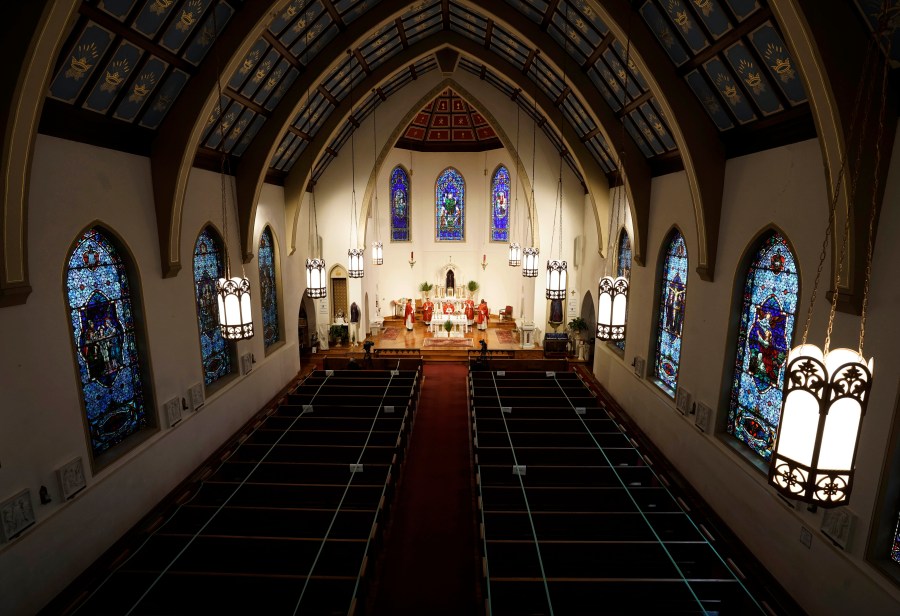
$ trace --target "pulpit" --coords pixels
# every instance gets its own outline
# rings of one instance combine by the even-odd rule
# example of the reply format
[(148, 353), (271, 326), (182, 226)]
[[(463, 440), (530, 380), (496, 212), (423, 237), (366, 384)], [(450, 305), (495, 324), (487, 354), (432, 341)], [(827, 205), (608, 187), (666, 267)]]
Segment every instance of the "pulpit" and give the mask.
[(521, 348), (526, 349), (534, 348), (534, 333), (535, 327), (533, 322), (522, 319), (520, 320), (516, 320), (517, 329), (519, 330), (521, 343)]

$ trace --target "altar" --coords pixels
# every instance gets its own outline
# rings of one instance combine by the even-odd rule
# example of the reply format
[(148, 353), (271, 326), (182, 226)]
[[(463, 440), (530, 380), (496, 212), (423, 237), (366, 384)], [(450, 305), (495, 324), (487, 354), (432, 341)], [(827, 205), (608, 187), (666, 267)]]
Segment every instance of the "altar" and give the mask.
[(469, 333), (470, 329), (465, 314), (452, 314), (448, 315), (442, 314), (436, 312), (433, 316), (429, 329), (433, 334), (443, 330), (444, 323), (448, 321), (453, 325), (455, 331), (465, 333)]

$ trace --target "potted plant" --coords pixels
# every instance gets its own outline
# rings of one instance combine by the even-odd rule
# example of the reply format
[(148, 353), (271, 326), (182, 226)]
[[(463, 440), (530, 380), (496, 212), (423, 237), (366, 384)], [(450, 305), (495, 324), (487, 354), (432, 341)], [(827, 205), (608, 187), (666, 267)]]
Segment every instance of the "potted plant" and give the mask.
[(450, 320), (446, 320), (448, 321), (445, 321), (442, 327), (443, 327), (445, 333), (440, 337), (448, 337), (448, 339), (453, 328), (453, 324)]
[(344, 328), (340, 325), (335, 324), (330, 326), (328, 331), (329, 337), (329, 345), (340, 346), (344, 338)]
[(582, 317), (575, 317), (568, 323), (567, 327), (570, 331), (574, 337), (581, 337), (582, 332), (586, 331), (588, 328), (587, 324)]
[(422, 294), (423, 302), (426, 297), (428, 297), (434, 285), (426, 281), (419, 284), (419, 290)]
[(475, 294), (481, 286), (475, 281), (471, 279), (467, 284), (467, 288), (471, 297), (474, 298)]

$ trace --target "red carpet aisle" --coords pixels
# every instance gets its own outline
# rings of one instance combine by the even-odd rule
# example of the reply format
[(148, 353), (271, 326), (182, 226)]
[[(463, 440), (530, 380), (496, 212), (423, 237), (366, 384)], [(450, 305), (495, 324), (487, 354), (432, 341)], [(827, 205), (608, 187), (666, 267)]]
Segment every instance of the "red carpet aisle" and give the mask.
[(380, 565), (374, 600), (374, 613), (381, 615), (462, 615), (478, 613), (478, 602), (475, 597), (477, 554), (475, 542), (475, 522), (470, 459), (466, 388), (467, 368), (459, 364), (427, 365), (423, 368), (425, 377), (408, 457), (398, 495), (383, 559)]

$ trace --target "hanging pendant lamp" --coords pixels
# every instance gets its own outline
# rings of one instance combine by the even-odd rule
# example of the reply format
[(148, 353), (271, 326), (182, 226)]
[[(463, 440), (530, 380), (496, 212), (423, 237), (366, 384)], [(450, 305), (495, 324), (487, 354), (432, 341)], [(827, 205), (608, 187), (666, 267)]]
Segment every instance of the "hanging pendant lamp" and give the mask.
[(535, 175), (536, 141), (536, 131), (537, 127), (535, 117), (537, 110), (536, 102), (533, 103), (535, 113), (532, 117), (533, 121), (532, 134), (532, 163), (531, 186), (531, 201), (529, 215), (527, 221), (532, 245), (524, 247), (522, 250), (523, 259), (522, 266), (522, 276), (528, 278), (535, 278), (538, 276), (539, 262), (539, 248), (534, 245), (534, 213), (536, 210), (534, 186), (536, 182)]
[(377, 122), (376, 113), (379, 94), (377, 90), (372, 90), (374, 94), (372, 116), (373, 114), (373, 166), (375, 167), (374, 184), (372, 205), (375, 231), (375, 240), (372, 244), (372, 261), (373, 265), (382, 265), (384, 261), (383, 254), (383, 244), (380, 240), (378, 216), (379, 218), (378, 201), (378, 185), (377, 180), (378, 176), (377, 161)]
[[(358, 125), (353, 115), (352, 83), (351, 82), (350, 103), (350, 114), (348, 120), (354, 127), (351, 133), (351, 227), (350, 240), (351, 246), (348, 250), (348, 274), (349, 278), (364, 278), (364, 254), (365, 252), (363, 248), (354, 247), (354, 229), (358, 229), (358, 224), (356, 204), (355, 183), (355, 132)], [(351, 54), (351, 50), (347, 50), (348, 55)]]
[[(218, 279), (216, 284), (219, 327), (223, 338), (229, 340), (238, 340), (252, 338), (254, 334), (252, 317), (250, 283), (246, 276), (231, 276), (230, 258), (226, 249), (225, 254), (225, 276)], [(226, 184), (228, 176), (228, 156), (223, 152), (220, 171), (221, 181), (221, 200), (224, 240), (227, 246), (228, 238)], [(221, 72), (218, 68), (220, 58), (217, 52), (215, 58), (217, 66), (218, 118), (223, 117)], [(217, 33), (216, 11), (213, 11), (213, 30)], [(237, 203), (232, 182), (232, 195), (235, 208)], [(218, 130), (224, 131), (220, 123)]]
[[(566, 298), (567, 279), (567, 262), (562, 259), (563, 228), (562, 224), (563, 210), (563, 161), (567, 152), (565, 146), (563, 105), (561, 100), (559, 105), (560, 113), (560, 154), (556, 204), (558, 209), (559, 225), (559, 239), (558, 258), (547, 260), (546, 298), (550, 300), (560, 300)], [(567, 87), (566, 74), (566, 66), (568, 55), (568, 37), (564, 48), (563, 65), (563, 89), (564, 93)], [(568, 20), (568, 4), (566, 4), (566, 20)], [(552, 254), (553, 238), (551, 238), (551, 256)], [(554, 220), (554, 237), (556, 229)]]
[[(783, 496), (826, 508), (848, 505), (854, 484), (855, 466), (862, 421), (866, 412), (873, 380), (874, 358), (866, 360), (864, 354), (865, 327), (873, 248), (874, 225), (878, 207), (878, 193), (876, 180), (871, 202), (858, 351), (846, 348), (830, 349), (831, 335), (838, 298), (845, 253), (850, 233), (850, 211), (846, 215), (840, 254), (834, 271), (833, 292), (823, 350), (806, 341), (818, 284), (818, 275), (814, 285), (802, 341), (788, 356), (783, 388), (782, 412), (768, 474), (768, 481)], [(860, 170), (862, 151), (867, 147), (868, 113), (863, 115), (858, 142), (854, 140), (855, 117), (860, 109), (870, 109), (871, 99), (862, 101), (862, 92), (881, 91), (879, 122), (874, 132), (875, 169), (876, 179), (881, 167), (880, 137), (884, 133), (890, 50), (890, 41), (882, 63), (880, 90), (878, 84), (866, 82), (868, 70), (861, 72), (847, 144), (858, 144), (854, 170)], [(848, 203), (856, 203), (856, 181), (847, 179), (845, 158), (837, 175), (818, 270), (822, 270), (832, 224), (835, 220), (842, 181), (846, 186)], [(890, 21), (886, 11), (879, 16), (879, 30)], [(867, 55), (879, 53), (870, 38)]]

